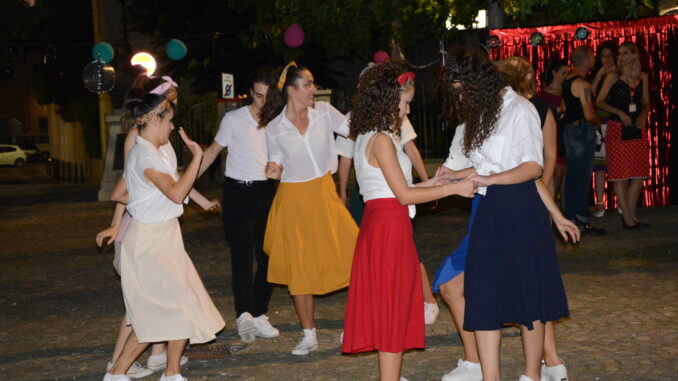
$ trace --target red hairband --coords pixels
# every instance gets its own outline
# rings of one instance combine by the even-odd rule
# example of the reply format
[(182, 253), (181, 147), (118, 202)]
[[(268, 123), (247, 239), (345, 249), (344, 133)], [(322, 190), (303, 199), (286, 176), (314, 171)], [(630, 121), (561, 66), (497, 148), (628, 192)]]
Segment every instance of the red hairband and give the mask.
[(400, 86), (402, 86), (409, 80), (410, 80), (414, 81), (415, 77), (415, 74), (412, 72), (407, 72), (403, 74), (399, 76), (398, 76), (397, 80)]

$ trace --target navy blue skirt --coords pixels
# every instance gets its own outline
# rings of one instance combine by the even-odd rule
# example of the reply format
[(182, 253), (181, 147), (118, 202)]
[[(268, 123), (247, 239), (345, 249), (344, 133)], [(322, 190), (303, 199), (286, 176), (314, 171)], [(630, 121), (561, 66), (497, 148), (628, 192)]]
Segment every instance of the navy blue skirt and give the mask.
[(479, 204), (470, 235), (464, 283), (466, 304), (464, 322), (464, 329), (472, 331), (479, 330), (496, 330), (506, 323), (516, 323), (532, 329), (534, 321), (554, 321), (569, 315), (566, 297), (561, 277), (548, 213), (538, 194), (534, 180), (519, 184), (490, 186)]

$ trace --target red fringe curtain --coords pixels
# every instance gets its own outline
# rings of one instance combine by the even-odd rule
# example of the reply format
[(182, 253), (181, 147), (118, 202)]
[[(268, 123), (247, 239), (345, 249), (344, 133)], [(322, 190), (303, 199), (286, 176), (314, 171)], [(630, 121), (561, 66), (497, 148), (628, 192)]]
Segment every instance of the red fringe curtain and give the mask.
[[(490, 35), (495, 35), (501, 39), (500, 47), (491, 51), (492, 59), (497, 60), (511, 56), (525, 56), (534, 64), (538, 80), (546, 64), (553, 59), (564, 59), (568, 60), (573, 49), (582, 45), (588, 45), (595, 51), (605, 41), (611, 40), (620, 44), (626, 41), (632, 41), (638, 46), (642, 65), (649, 77), (651, 106), (648, 127), (648, 137), (650, 145), (650, 160), (651, 177), (645, 183), (642, 199), (644, 206), (668, 205), (670, 201), (669, 194), (670, 139), (671, 131), (670, 118), (677, 102), (676, 93), (672, 88), (672, 73), (668, 62), (669, 50), (677, 48), (678, 34), (678, 16), (673, 15), (639, 20), (599, 22), (531, 28), (495, 29), (490, 31)], [(541, 32), (545, 37), (542, 45), (534, 47), (530, 44), (529, 39), (533, 32)], [(575, 30), (581, 26), (589, 29), (589, 37), (581, 41), (575, 38)], [(607, 194), (607, 208), (613, 208), (616, 203), (611, 192)]]

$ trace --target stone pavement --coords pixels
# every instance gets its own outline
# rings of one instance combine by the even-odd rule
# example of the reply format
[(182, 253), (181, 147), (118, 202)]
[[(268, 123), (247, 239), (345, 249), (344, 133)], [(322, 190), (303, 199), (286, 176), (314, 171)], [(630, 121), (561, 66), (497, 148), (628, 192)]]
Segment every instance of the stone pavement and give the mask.
[[(101, 380), (124, 309), (119, 282), (111, 267), (112, 250), (98, 251), (93, 241), (96, 232), (110, 223), (112, 204), (94, 202), (96, 187), (58, 184), (50, 181), (18, 184), (8, 180), (6, 167), (0, 170), (0, 380)], [(653, 228), (638, 232), (622, 231), (618, 213), (610, 213), (594, 222), (609, 230), (605, 237), (586, 238), (576, 247), (557, 245), (572, 316), (556, 326), (561, 357), (567, 362), (572, 381), (615, 380), (653, 381), (678, 379), (678, 326), (675, 322), (678, 304), (678, 207), (643, 209), (640, 214)], [(288, 353), (300, 338), (297, 320), (285, 288), (275, 289), (269, 314), (272, 323), (282, 331), (279, 339), (261, 340), (243, 346), (237, 339), (230, 286), (228, 251), (218, 213), (205, 213), (190, 205), (181, 221), (186, 246), (215, 302), (228, 324), (216, 341), (233, 346), (232, 358), (190, 361), (182, 373), (190, 380), (377, 380), (376, 355), (341, 356), (338, 338), (342, 328), (346, 291), (315, 299), (320, 350), (303, 358)], [(468, 217), (467, 202), (449, 199), (437, 212), (419, 216), (414, 229), (421, 257), (432, 277), (436, 268), (464, 235)], [(412, 381), (437, 380), (452, 367), (463, 352), (450, 315), (443, 310), (437, 322), (427, 329), (427, 350), (406, 353), (402, 374)], [(502, 368), (503, 380), (516, 380), (521, 373), (522, 351), (517, 328), (503, 329)], [(208, 184), (206, 194), (218, 196), (219, 188)], [(158, 380), (158, 374), (146, 379)]]

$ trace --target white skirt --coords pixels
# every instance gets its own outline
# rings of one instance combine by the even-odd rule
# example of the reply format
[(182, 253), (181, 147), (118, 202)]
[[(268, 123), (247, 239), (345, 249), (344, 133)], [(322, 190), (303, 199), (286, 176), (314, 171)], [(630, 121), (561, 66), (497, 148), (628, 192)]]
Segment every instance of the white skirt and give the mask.
[(171, 340), (189, 339), (191, 344), (208, 342), (214, 339), (216, 333), (223, 329), (225, 323), (208, 294), (192, 262), (184, 248), (179, 222), (176, 218), (164, 222), (153, 224), (145, 224), (132, 220), (123, 241), (121, 251), (121, 281), (128, 322), (132, 326), (139, 342), (159, 342)]

